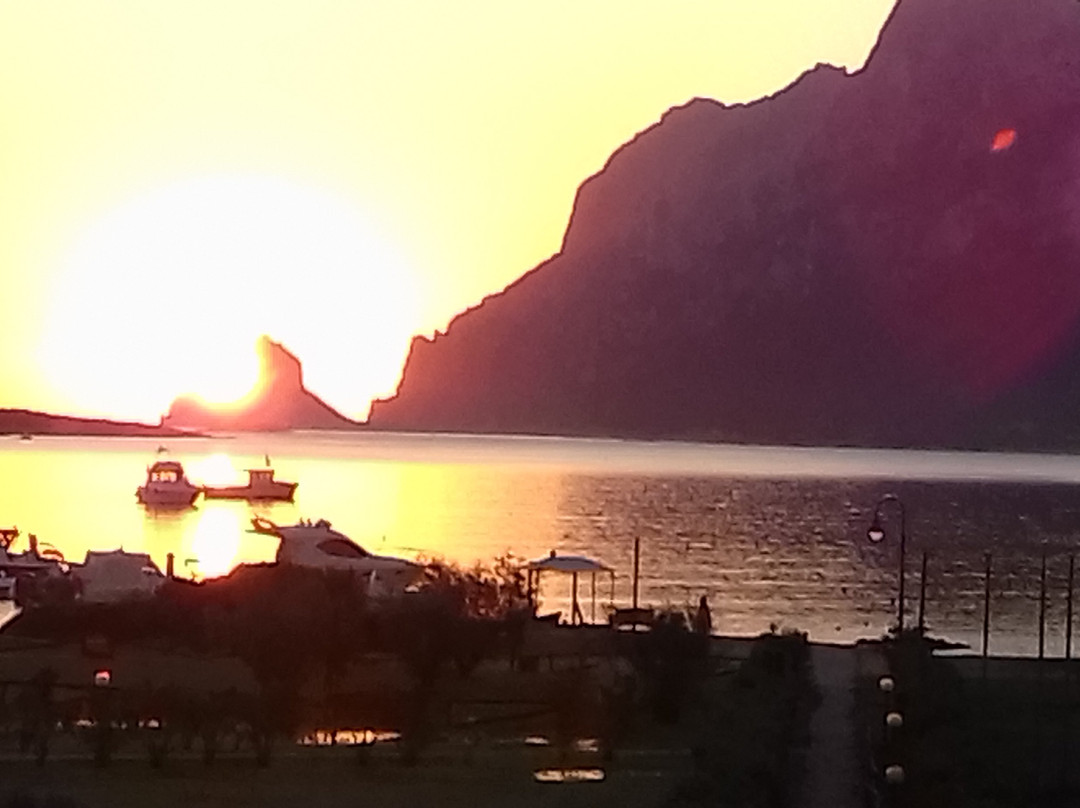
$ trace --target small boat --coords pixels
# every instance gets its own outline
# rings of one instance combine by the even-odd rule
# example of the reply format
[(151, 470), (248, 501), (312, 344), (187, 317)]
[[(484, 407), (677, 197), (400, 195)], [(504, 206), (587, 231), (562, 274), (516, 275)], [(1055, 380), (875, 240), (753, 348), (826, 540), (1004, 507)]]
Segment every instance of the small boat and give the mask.
[(270, 468), (247, 469), (249, 479), (246, 486), (206, 487), (202, 488), (205, 499), (279, 500), (292, 502), (298, 483), (274, 480), (274, 470)]
[(391, 556), (381, 556), (369, 552), (341, 533), (332, 529), (330, 524), (325, 518), (314, 522), (302, 520), (293, 526), (279, 526), (264, 517), (254, 517), (252, 521), (254, 532), (279, 538), (280, 542), (276, 555), (276, 561), (281, 564), (328, 569), (353, 570), (366, 579), (369, 594), (377, 596), (400, 595), (410, 586), (419, 582), (424, 573), (424, 567), (414, 562)]
[(176, 461), (157, 461), (147, 468), (147, 479), (144, 485), (139, 487), (136, 492), (137, 499), (142, 504), (154, 507), (178, 508), (189, 507), (193, 504), (201, 489), (190, 483), (185, 476), (182, 464)]

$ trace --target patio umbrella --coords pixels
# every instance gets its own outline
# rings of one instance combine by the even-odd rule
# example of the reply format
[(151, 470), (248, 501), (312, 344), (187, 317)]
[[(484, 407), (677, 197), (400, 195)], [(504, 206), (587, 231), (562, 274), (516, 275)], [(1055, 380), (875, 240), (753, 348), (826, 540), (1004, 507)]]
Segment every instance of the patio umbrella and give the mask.
[(557, 555), (553, 549), (549, 556), (529, 562), (526, 566), (530, 600), (534, 599), (534, 592), (538, 588), (541, 575), (546, 572), (568, 574), (572, 575), (572, 602), (571, 623), (579, 623), (583, 622), (578, 600), (578, 582), (580, 573), (591, 575), (592, 619), (595, 623), (596, 587), (596, 577), (598, 573), (608, 573), (611, 577), (611, 600), (614, 596), (614, 570), (603, 563), (587, 557), (575, 555)]

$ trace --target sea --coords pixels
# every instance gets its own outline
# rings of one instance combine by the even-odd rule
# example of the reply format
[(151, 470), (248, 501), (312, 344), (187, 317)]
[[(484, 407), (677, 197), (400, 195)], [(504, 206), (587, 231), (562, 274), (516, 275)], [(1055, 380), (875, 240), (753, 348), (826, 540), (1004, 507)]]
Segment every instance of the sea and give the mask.
[[(638, 599), (642, 605), (677, 610), (691, 609), (706, 595), (716, 632), (741, 636), (786, 629), (805, 631), (815, 641), (844, 643), (881, 636), (897, 622), (901, 532), (905, 538), (905, 622), (914, 626), (921, 610), (928, 633), (980, 651), (989, 560), (989, 651), (995, 655), (1035, 655), (1041, 646), (1047, 657), (1064, 654), (1072, 554), (1080, 548), (1080, 456), (726, 445), (564, 438), (308, 431), (169, 439), (69, 437), (0, 437), (0, 526), (20, 529), (15, 549), (26, 549), (30, 533), (71, 561), (82, 561), (88, 550), (147, 552), (162, 570), (173, 552), (178, 575), (199, 580), (227, 574), (239, 564), (273, 561), (278, 541), (249, 531), (256, 515), (283, 525), (320, 517), (373, 553), (485, 566), (508, 554), (521, 562), (557, 553), (588, 556), (610, 567), (615, 575), (577, 581), (584, 618), (605, 621), (610, 608), (632, 603), (635, 541), (639, 547)], [(152, 511), (135, 500), (149, 464), (162, 457), (181, 461), (193, 483), (243, 483), (246, 469), (272, 464), (278, 479), (299, 482), (295, 502), (264, 504), (200, 500), (181, 511)], [(542, 581), (541, 612), (569, 613), (571, 579), (548, 575)], [(885, 539), (872, 543), (867, 535), (877, 509)]]

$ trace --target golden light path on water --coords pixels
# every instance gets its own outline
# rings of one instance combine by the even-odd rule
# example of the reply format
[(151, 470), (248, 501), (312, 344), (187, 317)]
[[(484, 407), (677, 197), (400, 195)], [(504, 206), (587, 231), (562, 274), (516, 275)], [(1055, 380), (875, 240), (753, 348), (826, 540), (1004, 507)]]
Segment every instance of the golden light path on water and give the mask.
[[(634, 538), (642, 539), (641, 601), (656, 606), (683, 607), (709, 596), (719, 630), (736, 634), (757, 633), (774, 623), (806, 630), (816, 639), (848, 641), (881, 634), (895, 618), (897, 552), (895, 512), (887, 512), (887, 540), (871, 546), (865, 536), (875, 501), (885, 492), (898, 492), (908, 505), (909, 619), (914, 619), (919, 555), (928, 551), (932, 557), (928, 593), (930, 624), (953, 638), (978, 643), (983, 552), (995, 553), (995, 637), (1001, 652), (1030, 653), (1034, 647), (1040, 548), (1046, 543), (1050, 559), (1050, 636), (1060, 645), (1066, 563), (1080, 533), (1080, 457), (731, 446), (543, 438), (312, 432), (169, 440), (160, 454), (158, 439), (0, 437), (0, 526), (20, 528), (20, 551), (31, 532), (78, 563), (90, 549), (147, 552), (162, 569), (173, 552), (178, 575), (198, 579), (222, 575), (238, 564), (273, 561), (278, 541), (250, 531), (252, 517), (261, 516), (282, 524), (322, 518), (371, 552), (419, 559), (440, 557), (468, 566), (509, 552), (522, 560), (546, 556), (550, 550), (591, 556), (615, 568), (615, 602), (629, 604)], [(194, 508), (174, 512), (148, 510), (134, 500), (147, 468), (158, 456), (179, 459), (195, 484), (243, 483), (245, 469), (262, 467), (270, 459), (279, 479), (299, 482), (295, 503), (256, 504), (199, 498)], [(569, 580), (546, 579), (540, 609), (568, 612)], [(603, 620), (609, 584), (600, 583), (597, 618)], [(584, 616), (592, 616), (588, 580), (582, 588)]]
[[(225, 574), (238, 563), (273, 561), (277, 541), (249, 531), (252, 516), (264, 516), (280, 524), (291, 524), (302, 518), (325, 518), (364, 547), (378, 553), (444, 558), (467, 564), (491, 559), (491, 536), (505, 536), (505, 543), (496, 553), (516, 548), (543, 554), (552, 539), (520, 510), (483, 506), (500, 498), (507, 470), (466, 462), (423, 462), (394, 460), (378, 448), (354, 457), (331, 436), (319, 449), (326, 457), (291, 456), (281, 435), (255, 438), (190, 439), (171, 442), (170, 451), (159, 453), (157, 441), (133, 439), (47, 438), (0, 442), (0, 524), (14, 525), (60, 548), (69, 560), (80, 561), (88, 549), (122, 549), (149, 553), (163, 567), (167, 552), (175, 553), (178, 573), (204, 577)], [(211, 485), (243, 484), (246, 469), (262, 467), (269, 456), (280, 480), (300, 482), (295, 502), (259, 503), (199, 499), (193, 509), (153, 510), (136, 504), (134, 489), (144, 481), (146, 467), (159, 457), (181, 460), (192, 483)], [(516, 495), (534, 514), (549, 514), (557, 506), (557, 481), (528, 474), (528, 484), (516, 487)], [(464, 501), (482, 506), (461, 514)]]

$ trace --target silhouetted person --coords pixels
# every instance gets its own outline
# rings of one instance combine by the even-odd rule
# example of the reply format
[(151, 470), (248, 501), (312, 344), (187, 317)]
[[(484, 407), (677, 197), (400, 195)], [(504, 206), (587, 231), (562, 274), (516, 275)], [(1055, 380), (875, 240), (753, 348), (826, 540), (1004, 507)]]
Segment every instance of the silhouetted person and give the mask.
[(709, 636), (712, 631), (712, 622), (711, 611), (707, 601), (707, 595), (702, 595), (699, 600), (698, 608), (693, 621), (693, 626), (695, 633), (704, 636)]

